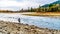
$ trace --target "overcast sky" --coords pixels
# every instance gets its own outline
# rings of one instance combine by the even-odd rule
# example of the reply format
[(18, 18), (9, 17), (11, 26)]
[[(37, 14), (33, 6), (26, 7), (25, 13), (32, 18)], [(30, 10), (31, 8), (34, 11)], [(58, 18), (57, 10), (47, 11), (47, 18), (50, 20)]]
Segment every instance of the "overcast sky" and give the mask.
[(0, 0), (0, 9), (3, 10), (19, 10), (23, 8), (24, 9), (28, 9), (26, 8), (30, 7), (37, 8), (40, 4), (42, 7), (42, 5), (51, 3), (56, 1), (58, 0)]

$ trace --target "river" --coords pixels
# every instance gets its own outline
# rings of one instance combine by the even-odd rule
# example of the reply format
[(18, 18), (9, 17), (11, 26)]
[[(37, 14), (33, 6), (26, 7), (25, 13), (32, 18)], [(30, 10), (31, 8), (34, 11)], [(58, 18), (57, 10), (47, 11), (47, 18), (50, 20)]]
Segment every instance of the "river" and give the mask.
[(28, 16), (15, 13), (17, 14), (14, 14), (2, 13), (0, 13), (0, 20), (7, 21), (14, 22), (18, 23), (18, 18), (22, 19), (21, 20), (21, 23), (25, 24), (34, 25), (38, 27), (45, 28), (53, 29), (57, 29), (60, 30), (60, 19), (58, 18), (47, 17), (39, 16)]

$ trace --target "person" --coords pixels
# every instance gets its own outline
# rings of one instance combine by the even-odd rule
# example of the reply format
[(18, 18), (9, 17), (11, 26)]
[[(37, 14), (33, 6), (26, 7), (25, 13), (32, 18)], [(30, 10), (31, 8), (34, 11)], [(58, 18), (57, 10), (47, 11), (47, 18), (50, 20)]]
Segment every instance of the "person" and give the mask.
[(20, 23), (20, 18), (18, 18), (18, 22)]

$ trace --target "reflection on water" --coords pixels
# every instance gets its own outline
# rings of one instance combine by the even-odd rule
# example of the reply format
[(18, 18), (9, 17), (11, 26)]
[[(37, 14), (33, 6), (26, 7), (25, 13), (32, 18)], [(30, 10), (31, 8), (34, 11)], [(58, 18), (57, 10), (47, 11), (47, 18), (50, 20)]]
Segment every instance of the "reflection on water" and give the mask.
[(18, 23), (17, 19), (20, 18), (21, 18), (21, 23), (32, 25), (39, 26), (37, 27), (42, 27), (47, 28), (45, 27), (52, 29), (60, 29), (60, 19), (56, 18), (46, 17), (34, 16), (28, 16), (17, 14), (0, 14), (0, 20), (8, 21), (13, 22), (17, 22)]

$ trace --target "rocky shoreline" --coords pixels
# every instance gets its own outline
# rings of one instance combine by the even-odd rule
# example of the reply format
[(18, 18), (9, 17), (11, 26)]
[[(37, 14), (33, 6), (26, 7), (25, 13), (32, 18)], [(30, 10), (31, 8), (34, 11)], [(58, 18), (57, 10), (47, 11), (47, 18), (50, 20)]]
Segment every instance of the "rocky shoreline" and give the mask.
[(33, 25), (24, 24), (20, 23), (8, 22), (0, 21), (0, 34), (60, 34), (60, 30), (56, 30), (45, 28), (40, 28)]

